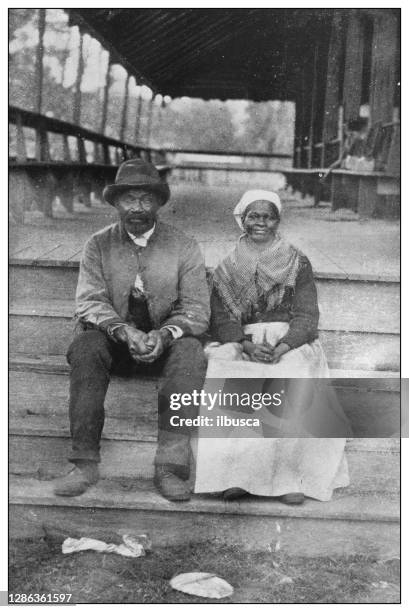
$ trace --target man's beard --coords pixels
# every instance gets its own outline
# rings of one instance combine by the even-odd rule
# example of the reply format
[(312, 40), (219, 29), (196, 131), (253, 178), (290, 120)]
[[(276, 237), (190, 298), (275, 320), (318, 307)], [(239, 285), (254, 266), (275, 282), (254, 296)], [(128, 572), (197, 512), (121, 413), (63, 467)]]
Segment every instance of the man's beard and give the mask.
[(135, 235), (139, 235), (144, 233), (153, 227), (155, 220), (152, 216), (148, 215), (130, 215), (125, 218), (124, 222), (127, 230), (131, 233)]

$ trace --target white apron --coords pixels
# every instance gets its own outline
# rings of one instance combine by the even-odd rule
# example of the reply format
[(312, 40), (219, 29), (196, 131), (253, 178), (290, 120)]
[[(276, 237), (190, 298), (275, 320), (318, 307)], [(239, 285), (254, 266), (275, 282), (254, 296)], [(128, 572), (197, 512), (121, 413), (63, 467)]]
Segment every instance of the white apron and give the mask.
[[(210, 493), (221, 492), (233, 487), (239, 487), (254, 495), (265, 496), (280, 496), (287, 493), (300, 492), (307, 496), (323, 501), (330, 499), (335, 488), (348, 486), (349, 482), (348, 470), (344, 451), (346, 438), (303, 437), (299, 438), (264, 438), (248, 430), (249, 437), (212, 438), (199, 436), (197, 443), (193, 445), (196, 463), (195, 493)], [(290, 351), (282, 356), (278, 364), (263, 364), (248, 361), (239, 343), (211, 343), (205, 351), (209, 359), (207, 374), (204, 390), (209, 387), (211, 379), (232, 378), (328, 378), (330, 373), (319, 339)], [(274, 346), (288, 332), (288, 323), (274, 322), (247, 325), (243, 330), (246, 335), (251, 334), (253, 342), (260, 343), (265, 339)], [(208, 415), (207, 408), (202, 407), (201, 414)]]

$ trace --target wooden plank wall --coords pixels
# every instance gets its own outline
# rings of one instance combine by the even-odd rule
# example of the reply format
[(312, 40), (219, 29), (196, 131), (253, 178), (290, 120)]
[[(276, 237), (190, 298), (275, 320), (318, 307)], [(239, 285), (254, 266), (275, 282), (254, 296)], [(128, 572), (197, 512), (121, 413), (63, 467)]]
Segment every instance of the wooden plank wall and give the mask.
[[(320, 44), (318, 62), (316, 55), (316, 44), (311, 47), (306, 55), (299, 81), (299, 90), (296, 96), (296, 145), (294, 159), (295, 167), (307, 168), (329, 166), (328, 153), (330, 158), (337, 154), (337, 139), (342, 133), (340, 122), (346, 123), (350, 120), (358, 118), (361, 104), (367, 102), (363, 76), (365, 61), (365, 48), (371, 48), (371, 58), (366, 57), (371, 66), (369, 93), (370, 119), (372, 124), (379, 122), (383, 124), (393, 122), (394, 104), (396, 84), (399, 25), (397, 13), (389, 9), (335, 9), (333, 14), (329, 44), (325, 52)], [(326, 75), (321, 74), (323, 60), (326, 65)], [(320, 57), (324, 51), (327, 57)], [(344, 114), (339, 114), (342, 107)]]
[(361, 16), (357, 10), (353, 10), (349, 16), (346, 35), (345, 56), (344, 82), (343, 87), (343, 114), (345, 123), (358, 117), (361, 103), (362, 89), (363, 65), (364, 43), (364, 27)]
[(341, 85), (340, 78), (342, 62), (344, 37), (344, 21), (342, 11), (338, 9), (334, 11), (328, 55), (327, 76), (324, 107), (323, 128), (322, 140), (325, 143), (337, 138), (338, 133), (339, 107), (341, 99)]
[(381, 14), (377, 13), (374, 17), (374, 25), (372, 47), (371, 81), (370, 86), (370, 99), (371, 119), (372, 123), (380, 122), (387, 123), (393, 121), (393, 112), (395, 89), (396, 61), (398, 30), (397, 17), (393, 14), (385, 11)]

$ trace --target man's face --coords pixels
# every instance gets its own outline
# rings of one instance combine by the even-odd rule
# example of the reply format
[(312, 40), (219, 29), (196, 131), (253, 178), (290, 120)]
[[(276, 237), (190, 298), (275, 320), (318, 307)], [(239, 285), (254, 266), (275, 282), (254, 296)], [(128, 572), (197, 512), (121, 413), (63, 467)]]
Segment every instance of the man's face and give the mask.
[(161, 204), (160, 197), (153, 192), (144, 189), (137, 188), (133, 189), (129, 189), (118, 194), (115, 199), (115, 206), (118, 211), (121, 220), (126, 230), (130, 233), (136, 236), (140, 235), (152, 228), (156, 220), (158, 210)]

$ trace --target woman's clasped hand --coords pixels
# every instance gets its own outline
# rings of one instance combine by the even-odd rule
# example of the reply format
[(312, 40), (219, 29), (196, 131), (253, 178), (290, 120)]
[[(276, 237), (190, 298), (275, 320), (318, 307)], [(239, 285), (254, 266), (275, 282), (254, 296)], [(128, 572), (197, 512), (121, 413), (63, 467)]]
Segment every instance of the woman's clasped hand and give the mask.
[(279, 362), (281, 357), (291, 349), (286, 343), (280, 343), (275, 347), (268, 343), (259, 344), (248, 340), (242, 341), (243, 350), (248, 356), (251, 361), (274, 364)]

